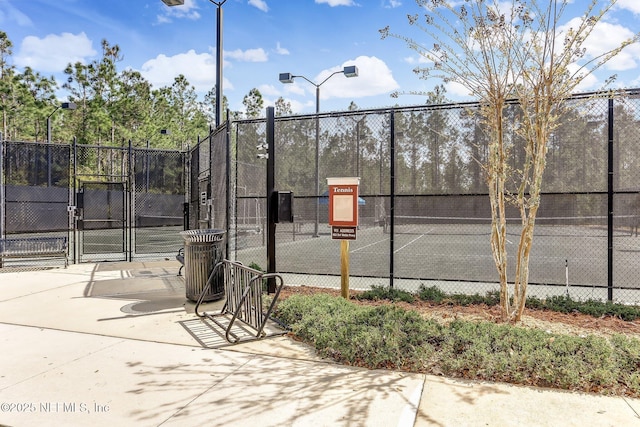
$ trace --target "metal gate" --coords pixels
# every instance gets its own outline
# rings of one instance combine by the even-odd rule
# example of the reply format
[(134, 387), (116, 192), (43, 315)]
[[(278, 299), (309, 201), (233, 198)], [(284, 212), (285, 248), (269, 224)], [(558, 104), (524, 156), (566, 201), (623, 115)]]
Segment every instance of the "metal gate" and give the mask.
[(89, 261), (99, 253), (100, 259), (119, 260), (126, 260), (127, 244), (126, 197), (125, 184), (121, 182), (84, 182), (77, 196), (78, 206), (81, 216), (78, 222), (80, 253), (80, 261)]
[[(173, 258), (184, 242), (179, 233), (187, 227), (189, 208), (185, 194), (185, 177), (189, 173), (187, 152), (165, 149), (134, 147), (132, 143), (121, 146), (93, 146), (75, 143), (71, 145), (0, 141), (0, 237), (67, 237), (70, 262), (124, 261)], [(206, 208), (211, 206), (210, 186), (207, 179), (205, 209), (194, 211), (206, 223), (212, 216)], [(35, 260), (27, 265), (45, 264), (49, 260)], [(12, 265), (24, 264), (23, 260), (15, 260)], [(200, 189), (196, 184), (194, 193)]]

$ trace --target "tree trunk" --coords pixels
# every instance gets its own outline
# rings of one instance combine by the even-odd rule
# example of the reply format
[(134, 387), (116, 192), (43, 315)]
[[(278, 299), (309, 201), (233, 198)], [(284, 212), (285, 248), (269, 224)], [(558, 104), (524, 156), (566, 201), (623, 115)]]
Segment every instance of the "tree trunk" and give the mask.
[(495, 126), (490, 127), (496, 130), (489, 147), (488, 172), (488, 182), (491, 210), (491, 246), (495, 264), (499, 275), (500, 285), (500, 294), (501, 316), (503, 321), (509, 320), (510, 314), (507, 269), (506, 226), (505, 192), (506, 168), (506, 156), (504, 144), (503, 119), (503, 113), (504, 103), (498, 102), (493, 107)]

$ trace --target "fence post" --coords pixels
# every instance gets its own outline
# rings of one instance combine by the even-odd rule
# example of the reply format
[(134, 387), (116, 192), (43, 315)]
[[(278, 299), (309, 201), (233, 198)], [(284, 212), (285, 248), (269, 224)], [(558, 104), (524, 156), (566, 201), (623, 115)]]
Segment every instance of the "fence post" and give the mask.
[(230, 111), (231, 110), (227, 109), (225, 128), (226, 160), (226, 175), (225, 179), (226, 191), (225, 197), (226, 209), (225, 219), (226, 237), (225, 250), (226, 258), (230, 260), (230, 247), (229, 243), (231, 238), (231, 223), (230, 219), (232, 218), (231, 191), (231, 154)]
[(125, 223), (128, 230), (128, 261), (132, 263), (133, 243), (133, 229), (135, 225), (135, 219), (133, 216), (135, 212), (135, 205), (134, 207), (135, 199), (133, 193), (135, 189), (135, 180), (133, 164), (133, 151), (131, 138), (128, 142), (127, 180), (127, 184), (125, 188), (128, 193), (128, 205), (127, 214), (125, 219)]
[(394, 289), (394, 237), (395, 229), (394, 231), (395, 215), (395, 111), (391, 109), (390, 116), (390, 202), (389, 225), (390, 246), (389, 263), (389, 285), (390, 289)]
[[(5, 234), (5, 221), (4, 217), (5, 211), (5, 202), (4, 185), (5, 181), (4, 172), (4, 151), (5, 145), (2, 132), (0, 132), (0, 239), (4, 238)], [(3, 268), (2, 258), (0, 258), (0, 268)]]
[(78, 240), (79, 236), (78, 227), (78, 202), (77, 198), (78, 190), (77, 165), (78, 161), (77, 150), (77, 139), (74, 135), (72, 145), (72, 164), (73, 175), (72, 179), (73, 183), (73, 198), (75, 209), (73, 217), (73, 262), (75, 265), (78, 261), (78, 256), (79, 244)]
[[(273, 196), (275, 183), (275, 146), (274, 142), (275, 136), (274, 130), (275, 122), (275, 116), (274, 107), (267, 107), (266, 112), (267, 119), (266, 124), (267, 162), (266, 185), (267, 219), (267, 273), (276, 273), (276, 247), (275, 243), (276, 221), (274, 214)], [(275, 278), (270, 278), (267, 283), (268, 293), (274, 293), (276, 287)]]
[(613, 301), (613, 225), (614, 203), (613, 190), (614, 192), (614, 101), (611, 96), (608, 101), (608, 192), (607, 215), (607, 245), (608, 251), (607, 258), (608, 301)]

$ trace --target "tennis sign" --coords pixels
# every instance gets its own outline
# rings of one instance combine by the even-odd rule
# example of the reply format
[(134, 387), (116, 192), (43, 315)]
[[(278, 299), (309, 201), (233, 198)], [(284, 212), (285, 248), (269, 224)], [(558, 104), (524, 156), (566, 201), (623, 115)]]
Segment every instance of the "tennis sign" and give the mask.
[(355, 240), (358, 223), (358, 198), (359, 178), (352, 177), (346, 178), (327, 178), (327, 182), (329, 187), (329, 224), (332, 229), (332, 239), (343, 240)]

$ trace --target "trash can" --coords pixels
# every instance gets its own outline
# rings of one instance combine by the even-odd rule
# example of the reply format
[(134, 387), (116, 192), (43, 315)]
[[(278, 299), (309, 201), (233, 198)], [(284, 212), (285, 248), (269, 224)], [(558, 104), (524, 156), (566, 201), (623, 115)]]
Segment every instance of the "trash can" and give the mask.
[[(204, 289), (211, 273), (216, 264), (224, 259), (224, 237), (225, 231), (216, 229), (199, 229), (180, 232), (185, 242), (184, 251), (184, 271), (186, 296), (189, 300), (197, 301)], [(204, 297), (203, 302), (212, 301), (221, 299), (224, 295), (224, 279), (221, 269), (219, 274), (212, 278), (212, 286), (208, 292)]]

